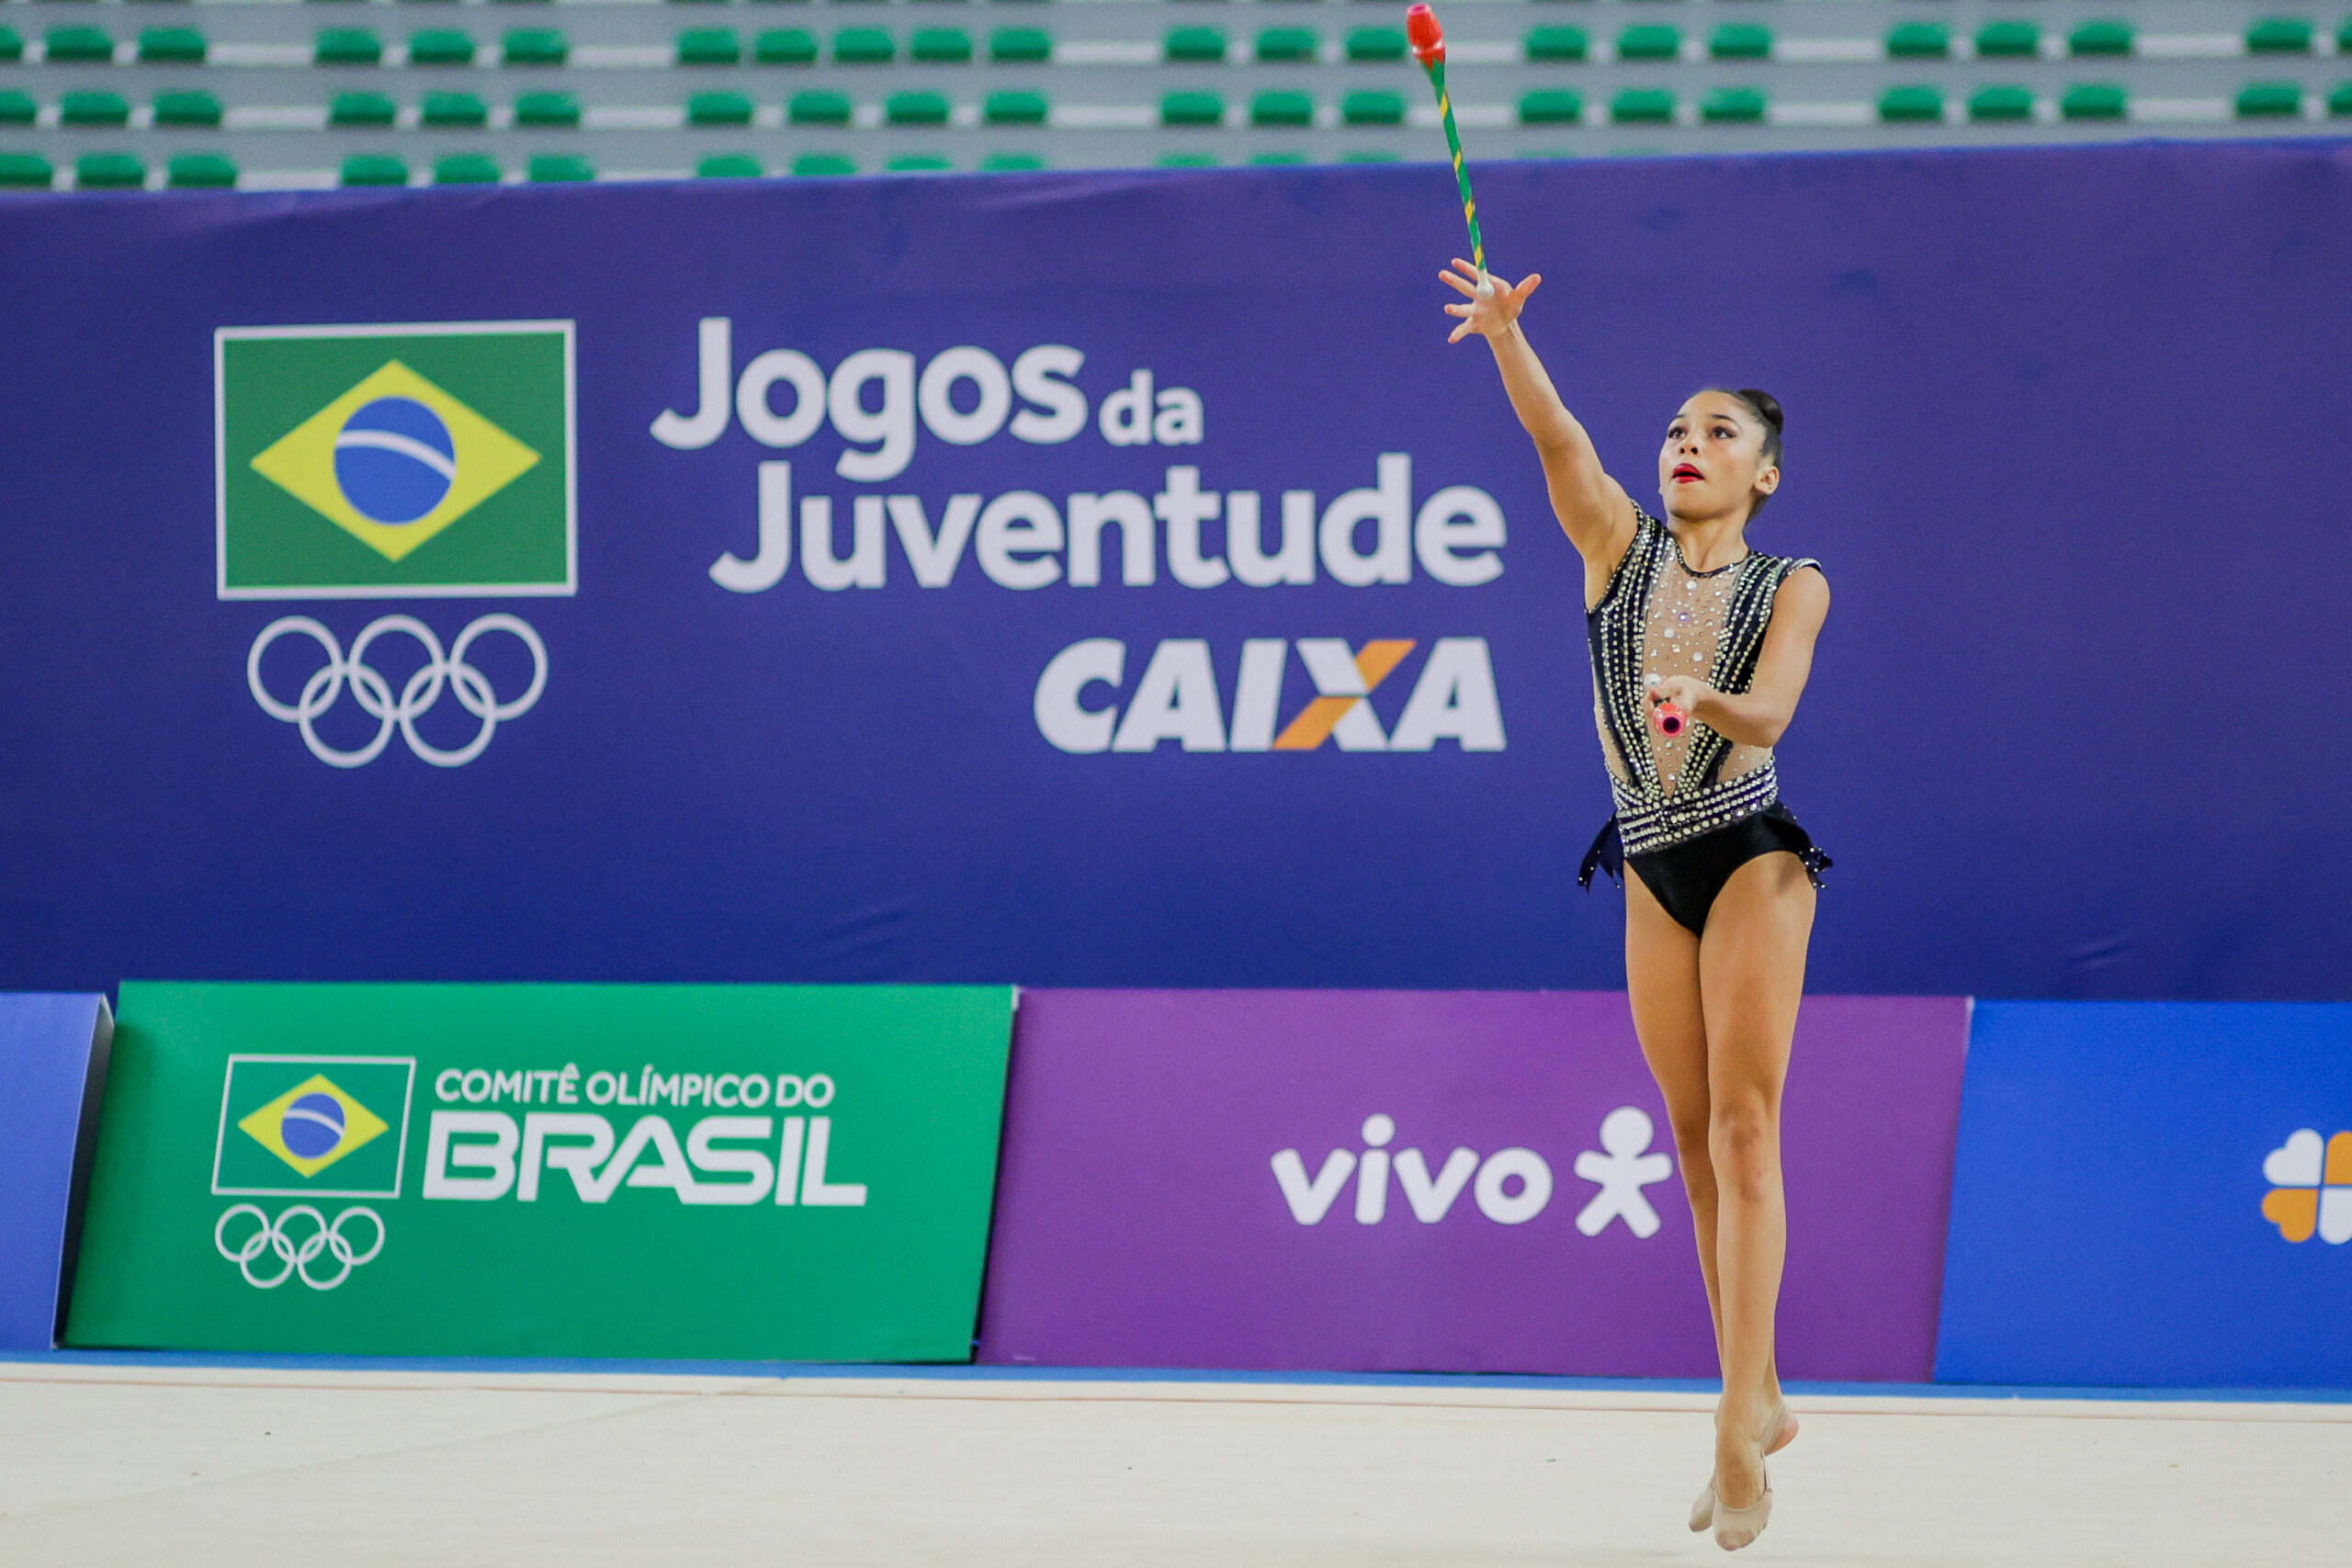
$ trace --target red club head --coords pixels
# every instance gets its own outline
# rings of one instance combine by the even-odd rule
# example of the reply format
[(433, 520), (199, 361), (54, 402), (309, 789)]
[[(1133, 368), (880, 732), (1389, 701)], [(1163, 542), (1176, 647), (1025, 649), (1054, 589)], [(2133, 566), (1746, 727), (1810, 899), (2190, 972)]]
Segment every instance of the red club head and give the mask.
[(1441, 63), (1444, 61), (1445, 48), (1442, 28), (1430, 6), (1426, 4), (1415, 4), (1407, 12), (1407, 32), (1414, 56), (1426, 67)]

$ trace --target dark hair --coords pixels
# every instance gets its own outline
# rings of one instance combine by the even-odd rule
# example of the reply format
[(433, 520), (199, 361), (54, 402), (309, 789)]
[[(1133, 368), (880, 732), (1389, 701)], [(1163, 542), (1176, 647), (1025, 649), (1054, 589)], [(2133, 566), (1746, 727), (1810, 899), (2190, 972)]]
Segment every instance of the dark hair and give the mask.
[[(1765, 465), (1777, 466), (1781, 458), (1784, 415), (1781, 403), (1769, 393), (1756, 388), (1713, 387), (1702, 389), (1738, 399), (1763, 423), (1761, 455)], [(1763, 494), (1756, 499), (1749, 514), (1750, 519), (1760, 513), (1770, 497)]]

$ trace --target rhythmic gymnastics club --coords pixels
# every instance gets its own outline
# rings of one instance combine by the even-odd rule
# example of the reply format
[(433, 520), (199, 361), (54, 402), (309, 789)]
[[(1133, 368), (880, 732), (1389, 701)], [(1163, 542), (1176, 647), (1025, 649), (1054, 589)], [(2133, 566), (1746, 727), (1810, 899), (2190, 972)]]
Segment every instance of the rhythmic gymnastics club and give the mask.
[(1408, 34), (1415, 58), (1424, 66), (1435, 91), (1471, 241), (1479, 294), (1489, 297), (1494, 289), (1483, 264), (1483, 246), (1471, 186), (1464, 166), (1461, 144), (1444, 76), (1445, 45), (1442, 28), (1429, 4), (1414, 4), (1407, 14)]

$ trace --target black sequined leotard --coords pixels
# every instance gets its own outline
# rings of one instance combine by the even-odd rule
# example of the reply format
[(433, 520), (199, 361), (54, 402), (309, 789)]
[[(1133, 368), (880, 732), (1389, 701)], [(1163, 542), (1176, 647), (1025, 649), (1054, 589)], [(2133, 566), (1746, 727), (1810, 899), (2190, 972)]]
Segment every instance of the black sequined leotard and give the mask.
[(1723, 883), (1744, 861), (1784, 847), (1799, 854), (1815, 878), (1830, 863), (1782, 807), (1770, 749), (1740, 744), (1695, 721), (1672, 739), (1659, 734), (1651, 723), (1645, 676), (1690, 676), (1725, 694), (1744, 694), (1752, 680), (1781, 584), (1798, 569), (1820, 570), (1815, 560), (1753, 553), (1723, 568), (1702, 573), (1689, 568), (1669, 529), (1637, 507), (1637, 532), (1588, 620), (1597, 724), (1612, 788), (1614, 813), (1579, 870), (1584, 886), (1600, 866), (1615, 875), (1626, 859), (1676, 919), (1697, 931)]

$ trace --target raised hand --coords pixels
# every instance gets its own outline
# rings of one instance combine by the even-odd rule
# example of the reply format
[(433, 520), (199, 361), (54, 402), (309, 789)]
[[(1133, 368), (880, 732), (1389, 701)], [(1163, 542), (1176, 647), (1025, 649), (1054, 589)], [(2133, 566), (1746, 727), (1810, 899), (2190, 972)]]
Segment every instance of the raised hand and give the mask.
[(1445, 312), (1462, 319), (1447, 341), (1455, 344), (1473, 333), (1495, 338), (1508, 333), (1516, 321), (1528, 298), (1541, 283), (1540, 274), (1531, 274), (1515, 287), (1491, 275), (1483, 275), (1467, 261), (1455, 257), (1450, 270), (1441, 270), (1441, 279), (1466, 298), (1467, 303), (1445, 305)]

